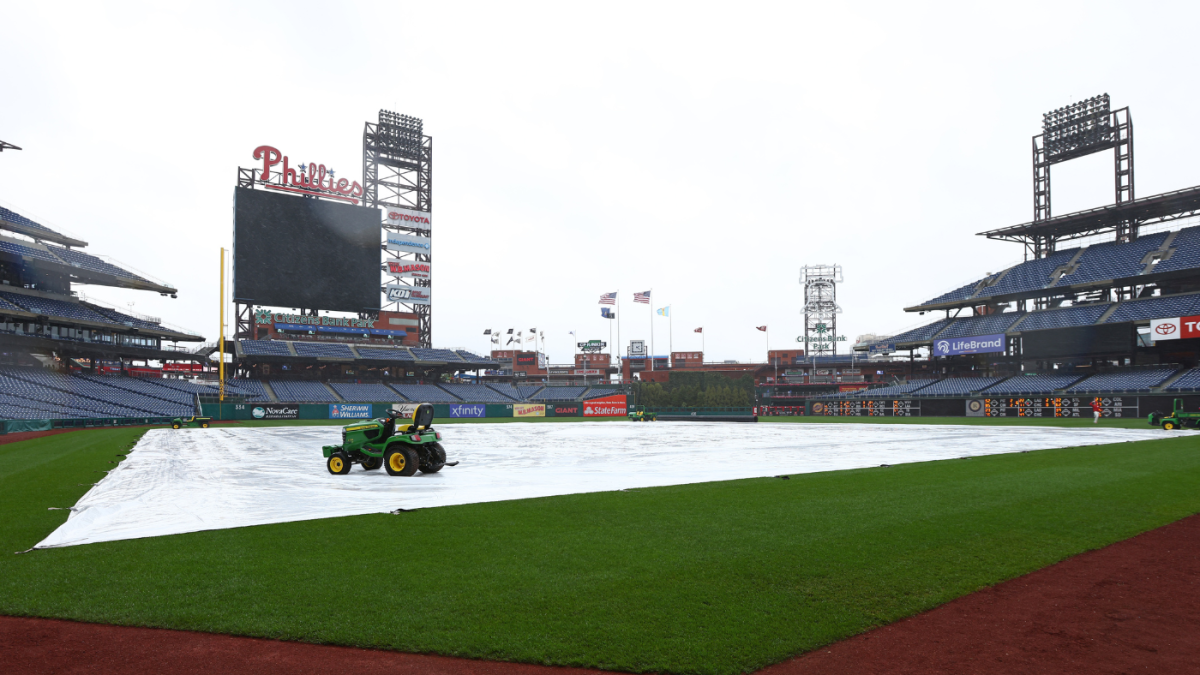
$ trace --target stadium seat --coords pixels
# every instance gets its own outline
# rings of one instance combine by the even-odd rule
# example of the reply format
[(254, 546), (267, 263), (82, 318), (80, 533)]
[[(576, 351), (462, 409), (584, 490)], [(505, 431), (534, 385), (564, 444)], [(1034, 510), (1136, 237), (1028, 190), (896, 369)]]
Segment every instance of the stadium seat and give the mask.
[(1067, 393), (1146, 393), (1166, 380), (1178, 370), (1174, 367), (1155, 367), (1153, 368), (1140, 368), (1095, 374), (1068, 388)]
[(400, 395), (390, 388), (383, 384), (339, 383), (329, 383), (345, 401), (356, 403), (393, 402), (402, 402), (406, 400)]
[(1195, 315), (1200, 314), (1200, 292), (1185, 295), (1163, 296), (1123, 301), (1104, 323), (1115, 323)]
[(286, 341), (260, 340), (241, 340), (240, 344), (244, 354), (249, 355), (263, 355), (292, 356)]
[(100, 324), (114, 324), (117, 323), (99, 314), (92, 309), (80, 303), (63, 301), (37, 296), (3, 292), (0, 296), (7, 302), (33, 313), (50, 317), (59, 317), (84, 321)]
[(936, 335), (937, 340), (982, 335), (989, 335), (1003, 333), (1025, 313), (1019, 312), (1007, 312), (996, 314), (955, 318), (950, 325)]
[(295, 341), (292, 344), (297, 354), (302, 357), (327, 357), (353, 359), (354, 355), (346, 344), (313, 342)]
[(512, 401), (522, 401), (526, 398), (520, 393), (516, 387), (511, 384), (505, 383), (490, 383), (486, 385)]
[(1147, 254), (1161, 247), (1169, 233), (1162, 232), (1144, 236), (1130, 243), (1108, 242), (1087, 247), (1076, 263), (1074, 272), (1063, 276), (1055, 286), (1064, 286), (1086, 284), (1102, 281), (1138, 276), (1144, 268), (1143, 260)]
[(529, 397), (529, 400), (535, 401), (552, 402), (566, 402), (577, 401), (587, 391), (588, 387), (584, 386), (546, 386)]
[(1020, 375), (1009, 378), (979, 392), (985, 395), (1023, 395), (1042, 394), (1049, 395), (1059, 390), (1063, 390), (1082, 379), (1082, 374), (1063, 375), (1045, 374), (1038, 374), (1034, 375)]
[(433, 349), (412, 347), (411, 351), (415, 358), (419, 361), (448, 362), (461, 362), (465, 360), (452, 350), (444, 349)]
[(409, 401), (416, 402), (443, 403), (457, 403), (464, 402), (452, 394), (435, 385), (423, 384), (393, 384), (389, 386), (398, 392)]
[(910, 380), (903, 384), (873, 389), (865, 389), (847, 393), (847, 397), (864, 398), (887, 397), (897, 396), (909, 394), (939, 381), (935, 379), (916, 379)]
[(1113, 305), (1111, 302), (1092, 305), (1085, 305), (1041, 310), (1028, 313), (1024, 319), (1011, 328), (1016, 331), (1023, 332), (1046, 329), (1071, 327), (1095, 324)]
[(1167, 387), (1162, 391), (1171, 392), (1191, 392), (1200, 391), (1200, 367), (1196, 367), (1184, 372), (1180, 377), (1176, 379)]
[(1200, 268), (1200, 226), (1181, 229), (1177, 234), (1171, 245), (1172, 252), (1169, 259), (1161, 261), (1154, 265), (1151, 271), (1156, 273), (1174, 272), (1187, 269)]
[(498, 392), (489, 386), (478, 384), (441, 384), (440, 387), (466, 402), (477, 403), (513, 403), (512, 399)]
[(339, 402), (336, 396), (321, 382), (284, 380), (273, 380), (268, 381), (271, 388), (279, 402), (298, 403), (335, 403)]
[(991, 386), (1003, 379), (998, 377), (965, 377), (961, 378), (949, 378), (933, 383), (908, 395), (921, 397), (930, 396), (964, 396), (978, 392)]

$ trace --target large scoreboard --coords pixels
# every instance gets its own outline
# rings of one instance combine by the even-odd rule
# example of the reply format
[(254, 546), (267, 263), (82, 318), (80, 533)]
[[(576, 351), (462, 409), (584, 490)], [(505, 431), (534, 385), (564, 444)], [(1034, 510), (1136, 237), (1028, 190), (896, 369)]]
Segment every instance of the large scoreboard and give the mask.
[(1138, 399), (1134, 397), (1125, 398), (1118, 396), (1108, 397), (1046, 397), (970, 399), (966, 401), (966, 415), (981, 417), (1057, 417), (1092, 418), (1091, 402), (1100, 401), (1103, 418), (1139, 417)]
[(814, 402), (811, 407), (813, 415), (836, 416), (868, 416), (915, 417), (920, 416), (920, 401), (895, 399), (891, 400), (869, 400)]

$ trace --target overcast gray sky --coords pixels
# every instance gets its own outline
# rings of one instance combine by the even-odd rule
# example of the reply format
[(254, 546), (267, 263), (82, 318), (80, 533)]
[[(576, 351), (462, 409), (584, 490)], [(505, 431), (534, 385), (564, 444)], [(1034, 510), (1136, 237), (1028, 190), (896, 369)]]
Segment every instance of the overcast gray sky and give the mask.
[[(673, 306), (675, 350), (698, 349), (703, 325), (709, 359), (764, 360), (763, 323), (770, 327), (771, 348), (792, 348), (802, 328), (799, 268), (805, 264), (842, 264), (840, 333), (892, 332), (924, 321), (902, 309), (1021, 259), (1020, 246), (975, 237), (976, 232), (1032, 219), (1030, 142), (1045, 111), (1103, 92), (1133, 111), (1138, 196), (1200, 184), (1195, 30), (1200, 9), (1195, 3), (991, 3), (983, 10), (956, 3), (355, 3), (4, 3), (0, 6), (1, 139), (25, 148), (0, 155), (0, 201), (90, 242), (89, 252), (106, 254), (178, 287), (179, 298), (87, 286), (85, 294), (215, 337), (219, 246), (231, 246), (232, 196), (238, 166), (251, 166), (254, 147), (270, 143), (297, 161), (319, 161), (360, 180), (362, 124), (384, 107), (422, 118), (434, 141), (435, 345), (485, 350), (484, 328), (540, 328), (554, 363), (570, 360), (571, 335), (609, 340), (597, 296), (621, 289), (622, 341), (650, 337), (649, 308), (631, 303), (631, 293), (653, 288), (655, 307)], [(1112, 202), (1111, 152), (1054, 167), (1053, 207), (1058, 214)], [(668, 351), (668, 321), (656, 319), (655, 352)]]

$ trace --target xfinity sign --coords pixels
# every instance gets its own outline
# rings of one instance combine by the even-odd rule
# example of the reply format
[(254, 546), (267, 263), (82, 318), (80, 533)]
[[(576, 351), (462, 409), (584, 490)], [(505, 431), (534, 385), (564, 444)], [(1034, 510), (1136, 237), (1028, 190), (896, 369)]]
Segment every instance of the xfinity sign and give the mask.
[(467, 405), (451, 404), (449, 410), (451, 418), (482, 418), (486, 416), (486, 409), (485, 405), (479, 404)]
[(994, 335), (976, 336), (961, 338), (943, 339), (933, 340), (933, 355), (942, 357), (962, 354), (995, 353), (1005, 351), (1005, 334), (996, 334)]

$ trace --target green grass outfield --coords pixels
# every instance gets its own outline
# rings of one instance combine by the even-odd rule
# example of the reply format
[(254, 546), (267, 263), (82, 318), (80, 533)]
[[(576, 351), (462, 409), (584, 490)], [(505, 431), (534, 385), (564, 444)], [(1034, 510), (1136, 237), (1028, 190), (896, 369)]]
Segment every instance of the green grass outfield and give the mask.
[(951, 600), (955, 597), (1200, 512), (1200, 437), (1164, 436), (1163, 440), (983, 457), (847, 471), (480, 504), (236, 529), (36, 551), (17, 556), (62, 523), (67, 513), (46, 508), (69, 506), (140, 436), (142, 429), (102, 429), (0, 445), (0, 613), (207, 631), (442, 654), (647, 672), (734, 673), (749, 671)]

